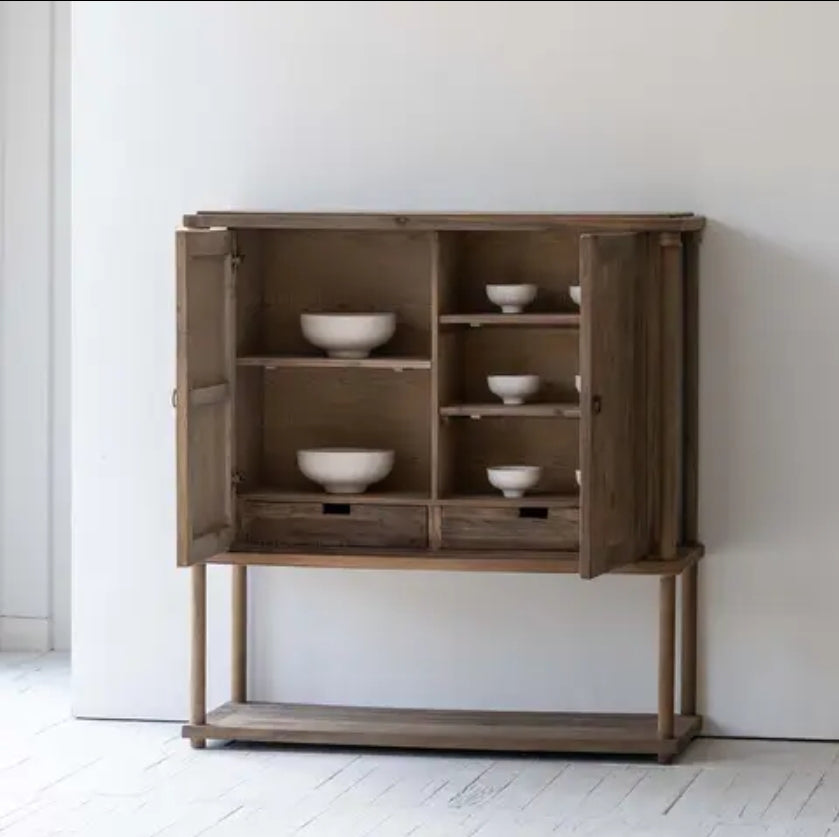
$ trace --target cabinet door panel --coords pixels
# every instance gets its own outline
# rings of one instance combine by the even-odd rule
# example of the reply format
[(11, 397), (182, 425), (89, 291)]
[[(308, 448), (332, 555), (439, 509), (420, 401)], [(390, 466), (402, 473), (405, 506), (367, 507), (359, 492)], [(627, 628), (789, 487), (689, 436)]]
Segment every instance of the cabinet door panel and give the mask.
[(235, 369), (234, 298), (231, 233), (226, 230), (185, 230), (177, 232), (177, 379), (178, 565), (189, 565), (225, 551), (233, 540), (232, 466), (233, 426), (233, 390)]
[(592, 578), (641, 557), (644, 550), (639, 542), (637, 520), (643, 501), (638, 475), (639, 448), (646, 444), (646, 425), (637, 391), (643, 380), (644, 355), (641, 349), (641, 274), (644, 250), (641, 236), (629, 234), (582, 235), (580, 246), (582, 307), (580, 345), (580, 368), (582, 380), (580, 444), (581, 479), (581, 549), (580, 573), (585, 578)]

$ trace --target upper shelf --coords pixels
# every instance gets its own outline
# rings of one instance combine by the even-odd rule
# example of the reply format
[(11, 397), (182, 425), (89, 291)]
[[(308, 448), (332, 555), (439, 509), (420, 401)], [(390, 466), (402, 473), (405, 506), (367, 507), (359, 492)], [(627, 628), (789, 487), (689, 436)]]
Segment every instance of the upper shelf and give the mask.
[(382, 356), (357, 359), (349, 359), (318, 356), (242, 356), (237, 359), (237, 366), (254, 367), (261, 367), (266, 369), (289, 368), (351, 368), (405, 370), (428, 370), (432, 366), (429, 359), (417, 357), (386, 357)]
[(446, 314), (440, 315), (439, 322), (444, 325), (497, 326), (548, 326), (572, 329), (580, 328), (580, 313), (563, 313), (543, 312), (536, 313), (506, 314), (502, 313)]

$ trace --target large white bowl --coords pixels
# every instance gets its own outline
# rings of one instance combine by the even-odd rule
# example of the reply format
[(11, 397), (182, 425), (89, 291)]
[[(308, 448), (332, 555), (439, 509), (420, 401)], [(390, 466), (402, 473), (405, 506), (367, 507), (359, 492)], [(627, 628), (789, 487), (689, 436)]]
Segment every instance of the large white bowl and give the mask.
[(359, 494), (364, 492), (368, 486), (382, 480), (391, 472), (394, 461), (394, 452), (389, 450), (363, 449), (357, 448), (317, 448), (297, 451), (297, 462), (301, 472), (312, 481), (320, 484), (328, 494)]
[(485, 289), (489, 300), (501, 308), (503, 313), (519, 313), (536, 298), (537, 286), (532, 284), (488, 284)]
[(511, 405), (522, 405), (525, 399), (533, 395), (540, 389), (540, 378), (536, 375), (492, 375), (487, 377), (488, 387), (492, 393), (501, 398), (504, 404)]
[(351, 359), (367, 357), (371, 350), (386, 343), (394, 334), (396, 322), (395, 313), (303, 313), (301, 317), (301, 327), (304, 337), (313, 345), (326, 351), (330, 357)]
[(487, 474), (490, 484), (501, 490), (504, 496), (508, 498), (519, 498), (523, 496), (525, 491), (534, 487), (538, 482), (541, 476), (541, 467), (537, 466), (516, 465), (491, 467), (487, 469)]

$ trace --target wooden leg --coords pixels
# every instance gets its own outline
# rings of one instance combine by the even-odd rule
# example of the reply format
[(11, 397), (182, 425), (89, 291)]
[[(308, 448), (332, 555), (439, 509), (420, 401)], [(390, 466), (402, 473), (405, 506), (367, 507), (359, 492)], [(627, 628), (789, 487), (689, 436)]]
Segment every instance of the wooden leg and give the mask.
[(232, 571), (232, 662), (231, 685), (231, 698), (233, 702), (244, 703), (247, 699), (247, 566), (233, 566)]
[(681, 711), (682, 715), (696, 715), (697, 709), (697, 603), (698, 565), (693, 565), (683, 572), (681, 576)]
[(676, 583), (675, 576), (663, 576), (660, 580), (659, 629), (658, 707), (658, 739), (671, 739), (674, 735), (674, 688)]
[[(192, 590), (191, 613), (191, 698), (190, 721), (191, 725), (203, 725), (206, 721), (206, 565), (200, 564), (191, 567)], [(206, 740), (202, 738), (191, 738), (191, 746), (196, 749), (205, 748)]]

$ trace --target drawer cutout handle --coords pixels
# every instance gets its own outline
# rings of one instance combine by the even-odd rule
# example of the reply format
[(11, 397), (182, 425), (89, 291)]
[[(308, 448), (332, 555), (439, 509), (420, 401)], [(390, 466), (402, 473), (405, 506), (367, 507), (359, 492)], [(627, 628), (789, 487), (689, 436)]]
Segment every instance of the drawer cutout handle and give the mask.
[(324, 503), (322, 506), (322, 513), (325, 515), (350, 515), (351, 511), (351, 508), (349, 504), (335, 503)]
[(519, 518), (530, 519), (548, 519), (548, 509), (545, 507), (522, 507), (518, 509), (518, 514)]

